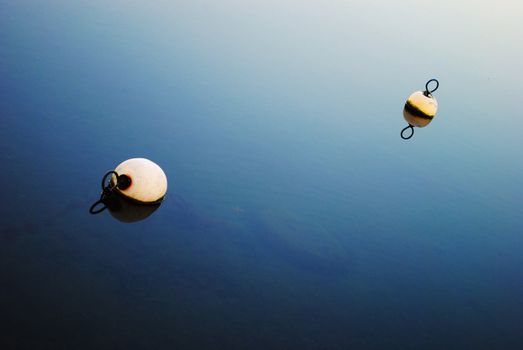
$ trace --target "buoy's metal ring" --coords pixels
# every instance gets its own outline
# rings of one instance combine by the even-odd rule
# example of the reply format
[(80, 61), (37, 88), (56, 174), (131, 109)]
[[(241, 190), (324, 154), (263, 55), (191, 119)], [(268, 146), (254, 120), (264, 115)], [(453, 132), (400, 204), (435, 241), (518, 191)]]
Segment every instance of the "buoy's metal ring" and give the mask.
[[(426, 83), (425, 90), (425, 95), (430, 95), (434, 92), (439, 88), (439, 81), (436, 79), (431, 79)], [(429, 85), (431, 82), (435, 82), (436, 83), (436, 87), (432, 90), (429, 90)]]
[[(407, 140), (411, 138), (414, 134), (414, 128), (413, 126), (409, 124), (408, 126), (403, 129), (402, 130), (400, 135), (402, 139)], [(404, 136), (404, 132), (410, 128), (411, 130), (411, 134), (408, 136)]]
[[(90, 208), (89, 211), (90, 214), (98, 214), (102, 212), (106, 209), (107, 209), (107, 205), (105, 203), (103, 199), (103, 195), (102, 194), (102, 198), (94, 203)], [(103, 207), (97, 209), (95, 208), (101, 204), (103, 204)]]
[[(99, 200), (92, 205), (89, 210), (90, 214), (98, 214), (104, 211), (108, 207), (105, 203), (105, 199), (109, 196), (118, 185), (118, 178), (119, 176), (117, 172), (113, 171), (108, 171), (103, 177), (101, 183), (102, 192)], [(108, 181), (108, 176), (116, 175), (117, 181), (113, 183), (110, 181)], [(104, 206), (97, 209), (95, 208), (101, 204)]]
[(118, 180), (118, 173), (114, 171), (109, 171), (103, 176), (101, 184), (102, 191), (112, 191), (117, 185), (118, 181), (116, 181), (112, 186), (110, 181), (106, 187), (106, 183), (109, 175), (115, 175)]

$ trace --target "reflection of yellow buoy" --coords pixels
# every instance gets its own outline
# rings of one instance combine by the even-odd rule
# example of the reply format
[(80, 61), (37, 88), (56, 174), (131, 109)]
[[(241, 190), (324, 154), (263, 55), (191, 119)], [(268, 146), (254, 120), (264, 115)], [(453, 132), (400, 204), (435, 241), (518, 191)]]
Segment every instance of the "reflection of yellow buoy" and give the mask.
[[(116, 186), (116, 191), (126, 197), (142, 203), (157, 203), (161, 201), (165, 195), (167, 190), (167, 179), (165, 174), (161, 168), (155, 163), (145, 158), (133, 158), (120, 163), (114, 171), (118, 174), (118, 178), (126, 176), (129, 182), (128, 186)], [(116, 176), (114, 173), (112, 176), (112, 183), (117, 183)]]
[[(404, 117), (409, 125), (401, 131), (401, 137), (404, 139), (410, 139), (414, 133), (413, 127), (425, 127), (430, 123), (436, 114), (438, 107), (437, 101), (432, 94), (439, 86), (439, 82), (435, 79), (432, 79), (427, 82), (425, 91), (417, 91), (410, 95), (405, 104), (403, 112)], [(437, 83), (436, 87), (432, 90), (428, 90), (428, 85), (433, 81)], [(411, 129), (411, 134), (408, 136), (404, 136), (404, 132), (408, 129)]]

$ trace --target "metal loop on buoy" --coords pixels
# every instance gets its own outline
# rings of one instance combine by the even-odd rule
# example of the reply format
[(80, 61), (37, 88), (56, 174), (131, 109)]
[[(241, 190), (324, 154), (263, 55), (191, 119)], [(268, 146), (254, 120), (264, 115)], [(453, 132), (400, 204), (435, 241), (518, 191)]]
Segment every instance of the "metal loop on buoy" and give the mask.
[[(108, 190), (111, 191), (117, 186), (118, 182), (118, 178), (119, 176), (117, 172), (113, 171), (109, 171), (104, 175), (102, 179), (101, 186), (102, 190), (104, 191)], [(117, 180), (111, 187), (111, 181), (106, 187), (106, 183), (109, 175), (115, 175), (117, 179)]]
[[(425, 92), (423, 93), (427, 96), (430, 95), (434, 92), (439, 88), (439, 81), (436, 79), (430, 79), (426, 84), (425, 88)], [(436, 87), (432, 90), (429, 90), (429, 85), (431, 82), (435, 82), (436, 83)]]
[[(108, 196), (118, 187), (119, 181), (119, 176), (117, 172), (113, 171), (108, 171), (103, 177), (101, 183), (102, 192), (99, 200), (92, 205), (89, 210), (90, 214), (98, 214), (104, 211), (107, 207), (105, 201)], [(110, 175), (116, 175), (116, 181), (117, 182), (113, 183), (108, 179)], [(97, 209), (95, 208), (101, 204), (103, 204), (103, 207)]]
[[(408, 126), (403, 129), (402, 128), (401, 135), (400, 135), (402, 139), (407, 140), (411, 138), (414, 134), (414, 130), (413, 126), (409, 124)], [(410, 128), (411, 130), (411, 134), (407, 136), (404, 136), (404, 132)]]

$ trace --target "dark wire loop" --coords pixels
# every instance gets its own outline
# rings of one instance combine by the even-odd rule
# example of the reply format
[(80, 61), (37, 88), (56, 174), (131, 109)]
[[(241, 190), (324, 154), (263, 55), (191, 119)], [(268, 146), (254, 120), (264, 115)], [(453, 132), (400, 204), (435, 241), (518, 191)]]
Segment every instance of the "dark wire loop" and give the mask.
[[(114, 171), (109, 171), (104, 175), (102, 179), (101, 186), (102, 190), (105, 191), (108, 189), (111, 191), (117, 186), (118, 182), (118, 173)], [(107, 179), (109, 175), (115, 175), (117, 180), (111, 187), (111, 182), (106, 186)]]
[[(92, 205), (89, 210), (90, 214), (98, 214), (102, 212), (107, 208), (106, 201), (107, 197), (111, 195), (114, 190), (118, 185), (118, 180), (119, 176), (117, 172), (113, 171), (108, 171), (103, 177), (101, 182), (102, 192), (99, 200)], [(110, 175), (116, 175), (116, 180), (113, 184), (112, 181), (108, 181)], [(103, 204), (103, 206), (97, 209), (100, 204)]]
[[(401, 134), (401, 138), (405, 140), (407, 140), (411, 138), (414, 134), (414, 128), (413, 126), (409, 124), (408, 126), (403, 129), (402, 128)], [(404, 136), (404, 132), (408, 129), (409, 129), (410, 127), (411, 131), (410, 135), (406, 136)]]
[[(430, 79), (426, 84), (425, 88), (425, 92), (424, 92), (427, 96), (431, 94), (436, 91), (439, 87), (439, 81), (436, 79)], [(436, 87), (432, 90), (429, 90), (429, 85), (431, 82), (435, 82), (436, 83)]]

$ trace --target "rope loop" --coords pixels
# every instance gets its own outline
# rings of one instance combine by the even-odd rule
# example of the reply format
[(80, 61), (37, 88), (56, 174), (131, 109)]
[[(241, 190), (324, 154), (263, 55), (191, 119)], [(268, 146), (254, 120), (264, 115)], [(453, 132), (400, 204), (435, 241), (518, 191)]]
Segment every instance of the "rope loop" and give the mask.
[[(429, 96), (439, 88), (439, 81), (436, 79), (431, 79), (426, 83), (425, 88), (424, 94), (427, 96)], [(436, 84), (435, 88), (431, 90), (429, 90), (429, 85), (431, 82), (435, 82)]]

